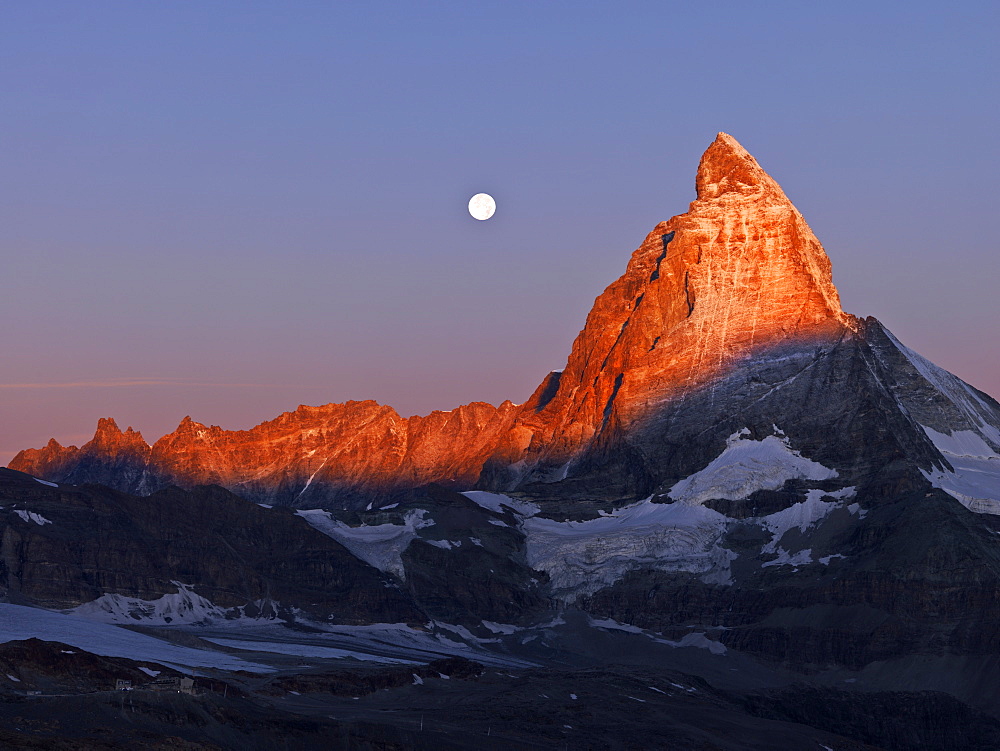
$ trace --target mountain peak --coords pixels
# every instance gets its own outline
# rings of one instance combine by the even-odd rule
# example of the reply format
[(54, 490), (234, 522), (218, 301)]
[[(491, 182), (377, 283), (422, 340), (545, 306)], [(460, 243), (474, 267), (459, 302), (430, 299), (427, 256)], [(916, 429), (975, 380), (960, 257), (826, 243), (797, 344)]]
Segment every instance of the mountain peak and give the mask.
[(720, 132), (701, 158), (696, 179), (696, 188), (698, 200), (711, 199), (727, 194), (750, 195), (758, 193), (776, 191), (779, 195), (783, 195), (779, 186), (757, 162), (755, 158), (734, 138), (726, 133)]
[(93, 439), (85, 447), (88, 451), (93, 452), (128, 450), (140, 450), (149, 449), (140, 432), (133, 430), (130, 425), (124, 433), (113, 418), (108, 417), (98, 419), (97, 427)]
[(96, 434), (101, 435), (116, 436), (121, 434), (121, 431), (114, 418), (107, 417), (105, 418), (99, 418), (97, 425)]
[(689, 211), (657, 225), (633, 255), (624, 274), (598, 297), (559, 380), (550, 378), (531, 401), (539, 433), (531, 443), (541, 454), (540, 467), (564, 464), (604, 433), (612, 435), (623, 426), (640, 424), (669, 401), (681, 399), (732, 372), (748, 359), (782, 348), (821, 340), (834, 341), (855, 327), (854, 319), (843, 312), (832, 280), (830, 261), (804, 219), (774, 180), (733, 137), (721, 132), (701, 157), (696, 182), (698, 194)]

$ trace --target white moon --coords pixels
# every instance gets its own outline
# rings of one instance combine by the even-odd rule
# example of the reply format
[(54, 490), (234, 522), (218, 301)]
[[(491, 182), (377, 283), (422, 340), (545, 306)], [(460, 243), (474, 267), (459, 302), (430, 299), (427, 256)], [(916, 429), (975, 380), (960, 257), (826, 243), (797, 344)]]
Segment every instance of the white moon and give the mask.
[(471, 216), (478, 220), (488, 220), (494, 215), (496, 208), (496, 203), (492, 196), (485, 193), (478, 193), (471, 198), (469, 202), (468, 207)]

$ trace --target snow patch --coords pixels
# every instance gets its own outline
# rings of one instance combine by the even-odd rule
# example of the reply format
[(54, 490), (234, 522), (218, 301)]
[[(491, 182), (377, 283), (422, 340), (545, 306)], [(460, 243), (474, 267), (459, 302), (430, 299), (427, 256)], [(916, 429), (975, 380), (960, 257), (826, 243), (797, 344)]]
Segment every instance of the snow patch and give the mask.
[[(777, 547), (783, 535), (790, 529), (797, 528), (803, 532), (823, 519), (845, 499), (853, 497), (856, 492), (855, 486), (849, 486), (836, 491), (809, 490), (805, 501), (796, 503), (785, 509), (760, 518), (761, 523), (773, 534), (772, 540), (761, 549), (763, 553), (778, 553)], [(833, 498), (832, 502), (821, 500), (823, 498)], [(777, 565), (776, 560), (764, 565)]]
[(6, 677), (10, 680), (14, 682), (21, 682), (20, 679), (10, 674), (6, 674)]
[(520, 630), (517, 626), (506, 624), (502, 624), (484, 620), (481, 622), (486, 628), (494, 633), (501, 634), (513, 634)]
[(618, 630), (636, 634), (645, 634), (642, 628), (629, 624), (624, 624), (611, 619), (597, 619), (589, 618), (589, 626), (610, 630)]
[(847, 506), (848, 512), (859, 517), (859, 519), (863, 519), (867, 515), (868, 511), (861, 508), (859, 503), (854, 503)]
[(160, 675), (162, 671), (153, 670), (149, 668), (143, 666), (139, 666), (138, 669), (153, 678), (155, 678)]
[[(296, 500), (299, 498), (308, 490), (317, 474), (324, 468), (329, 458), (323, 460), (323, 461), (315, 471), (310, 475), (301, 491), (296, 496)], [(369, 504), (368, 509), (371, 509), (371, 504)]]
[[(178, 589), (177, 593), (166, 594), (155, 600), (145, 600), (135, 597), (107, 593), (94, 600), (71, 609), (68, 613), (92, 620), (108, 623), (125, 624), (141, 623), (152, 625), (202, 624), (242, 616), (242, 609), (224, 609), (194, 592), (191, 586), (177, 581), (171, 581)], [(259, 602), (258, 607), (265, 603)]]
[(766, 567), (782, 565), (789, 565), (795, 567), (807, 565), (812, 563), (811, 553), (811, 549), (806, 549), (798, 551), (794, 555), (780, 547), (777, 551), (778, 557), (762, 564), (762, 568)]
[(720, 642), (708, 639), (704, 632), (695, 632), (687, 634), (679, 640), (675, 641), (667, 640), (658, 640), (671, 646), (678, 647), (692, 647), (706, 649), (711, 653), (717, 655), (722, 655), (726, 654), (728, 650), (726, 646)]
[(687, 692), (696, 692), (696, 689), (679, 684), (671, 682), (671, 685), (674, 687)]
[(837, 477), (836, 471), (804, 457), (790, 447), (788, 437), (773, 435), (758, 441), (747, 438), (749, 430), (745, 428), (729, 436), (726, 447), (720, 455), (700, 471), (676, 483), (669, 491), (669, 496), (676, 501), (691, 505), (700, 505), (711, 499), (740, 500), (759, 490), (778, 490), (789, 479), (827, 480)]
[(1000, 514), (1000, 455), (976, 432), (971, 430), (955, 431), (950, 434), (941, 433), (926, 426), (921, 426), (929, 438), (952, 467), (953, 471), (937, 468), (927, 471), (921, 470), (925, 477), (936, 487), (947, 492), (972, 511), (979, 513)]
[(449, 550), (449, 549), (461, 547), (462, 543), (461, 541), (422, 539), (422, 541), (428, 544), (442, 549)]
[(422, 509), (409, 511), (405, 516), (403, 524), (364, 525), (357, 527), (352, 527), (336, 519), (327, 511), (319, 509), (297, 511), (296, 513), (317, 530), (338, 541), (359, 559), (381, 570), (405, 579), (405, 571), (400, 557), (412, 540), (418, 536), (417, 530), (434, 524), (433, 520), (425, 518), (427, 512)]
[(464, 626), (433, 621), (433, 625), (438, 628), (455, 634), (461, 638), (469, 642), (474, 643), (484, 641), (474, 635)]
[(14, 510), (15, 515), (16, 514), (26, 522), (33, 522), (39, 526), (43, 526), (46, 524), (52, 524), (52, 522), (41, 515), (37, 513), (19, 509)]
[(46, 481), (39, 478), (34, 478), (36, 482), (50, 487), (57, 488), (59, 487), (57, 483)]
[(532, 516), (540, 512), (540, 507), (535, 504), (517, 499), (501, 494), (482, 491), (468, 491), (461, 493), (482, 507), (497, 513), (505, 513), (510, 510), (523, 515)]

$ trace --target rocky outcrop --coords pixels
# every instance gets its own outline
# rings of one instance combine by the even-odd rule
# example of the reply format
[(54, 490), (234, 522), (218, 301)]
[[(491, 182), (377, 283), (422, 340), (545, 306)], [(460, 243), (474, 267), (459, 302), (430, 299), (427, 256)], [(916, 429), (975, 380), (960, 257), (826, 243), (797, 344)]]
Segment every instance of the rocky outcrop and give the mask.
[(94, 482), (124, 490), (129, 489), (139, 492), (146, 492), (152, 489), (149, 482), (148, 471), (151, 449), (142, 436), (130, 426), (123, 433), (113, 418), (100, 418), (93, 439), (78, 449), (74, 446), (64, 447), (52, 438), (43, 450), (29, 449), (19, 453), (12, 465), (17, 464), (14, 468), (39, 477), (56, 476), (65, 482)]
[(517, 426), (532, 437), (513, 470), (502, 465), (512, 456), (509, 450), (493, 462), (494, 482), (517, 486), (533, 481), (550, 481), (573, 475), (588, 453), (598, 452), (669, 405), (701, 391), (763, 353), (836, 341), (851, 334), (857, 321), (843, 313), (832, 281), (829, 259), (804, 220), (779, 187), (732, 137), (721, 133), (702, 157), (696, 181), (697, 195), (688, 212), (656, 226), (632, 257), (624, 275), (598, 296), (557, 383), (544, 383), (519, 417)]
[(101, 419), (95, 439), (80, 448), (60, 446), (53, 441), (45, 449), (20, 451), (9, 467), (57, 482), (99, 482), (126, 492), (147, 493), (171, 485), (190, 487), (215, 483), (251, 500), (304, 507), (362, 507), (373, 498), (439, 481), (471, 488), (478, 478), (482, 464), (511, 425), (517, 408), (508, 401), (498, 407), (483, 403), (468, 404), (451, 411), (404, 418), (391, 408), (369, 401), (311, 407), (304, 406), (248, 430), (230, 431), (184, 418), (175, 431), (148, 447), (138, 433), (118, 431), (113, 420)]
[(393, 578), (357, 559), (337, 542), (320, 533), (290, 511), (264, 509), (217, 487), (167, 488), (142, 499), (96, 485), (51, 487), (12, 470), (0, 470), (0, 590), (8, 601), (66, 610), (89, 602), (92, 615), (142, 609), (144, 617), (159, 607), (162, 621), (202, 615), (221, 617), (289, 617), (297, 609), (310, 618), (347, 623), (424, 622), (426, 617)]
[(127, 680), (135, 687), (141, 687), (152, 682), (151, 674), (161, 675), (165, 678), (182, 676), (177, 670), (154, 662), (139, 662), (122, 658), (100, 656), (66, 644), (33, 638), (0, 644), (0, 692), (7, 690), (29, 690), (65, 693), (108, 691), (114, 688), (117, 680)]

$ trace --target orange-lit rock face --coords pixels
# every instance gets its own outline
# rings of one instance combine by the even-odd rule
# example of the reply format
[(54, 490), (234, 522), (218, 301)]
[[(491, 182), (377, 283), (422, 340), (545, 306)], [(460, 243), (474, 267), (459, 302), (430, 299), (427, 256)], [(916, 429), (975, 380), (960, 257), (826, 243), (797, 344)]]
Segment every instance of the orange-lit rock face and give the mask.
[[(74, 446), (64, 447), (52, 438), (43, 449), (28, 449), (19, 453), (9, 465), (13, 468), (40, 477), (53, 476), (63, 478), (74, 477), (81, 464), (103, 464), (111, 471), (120, 471), (126, 466), (143, 467), (148, 463), (150, 448), (140, 433), (130, 427), (123, 433), (112, 418), (101, 418), (98, 423), (94, 438), (79, 449)], [(88, 477), (82, 478), (91, 481)]]
[(159, 474), (177, 484), (217, 484), (256, 497), (277, 491), (286, 502), (330, 483), (348, 489), (386, 491), (398, 487), (414, 487), (433, 482), (449, 481), (471, 486), (478, 477), (479, 468), (509, 424), (516, 409), (509, 401), (498, 407), (483, 403), (469, 404), (447, 413), (437, 412), (425, 417), (402, 418), (392, 408), (369, 401), (311, 407), (304, 406), (245, 432), (204, 426), (186, 417), (175, 432), (163, 437), (152, 447), (151, 464)]
[(659, 224), (632, 256), (625, 274), (599, 296), (574, 346), (554, 397), (535, 415), (525, 414), (521, 421), (536, 431), (532, 454), (553, 461), (565, 461), (601, 429), (628, 424), (665, 401), (705, 384), (753, 353), (786, 340), (835, 337), (854, 324), (854, 318), (843, 313), (832, 280), (829, 260), (810, 228), (779, 187), (732, 137), (721, 133), (702, 157), (697, 178), (697, 196), (688, 213)]
[(91, 461), (102, 456), (133, 468), (148, 461), (143, 490), (165, 481), (183, 485), (216, 483), (249, 497), (306, 503), (312, 493), (329, 500), (329, 491), (361, 495), (443, 481), (471, 488), (487, 461), (491, 468), (508, 468), (496, 483), (508, 487), (540, 465), (552, 466), (580, 456), (597, 437), (628, 428), (660, 405), (711, 382), (757, 351), (785, 342), (838, 337), (854, 326), (854, 319), (842, 312), (824, 251), (799, 213), (776, 184), (732, 137), (721, 133), (702, 157), (696, 181), (697, 197), (687, 212), (657, 226), (633, 255), (624, 274), (598, 297), (562, 374), (551, 374), (524, 406), (473, 403), (449, 412), (405, 419), (389, 408), (370, 401), (298, 409), (247, 431), (227, 431), (185, 419), (175, 432), (160, 439), (150, 450), (136, 433), (121, 433), (112, 421), (102, 421), (94, 440), (78, 450), (55, 445), (19, 453), (10, 467), (53, 479), (67, 479), (84, 458)]

